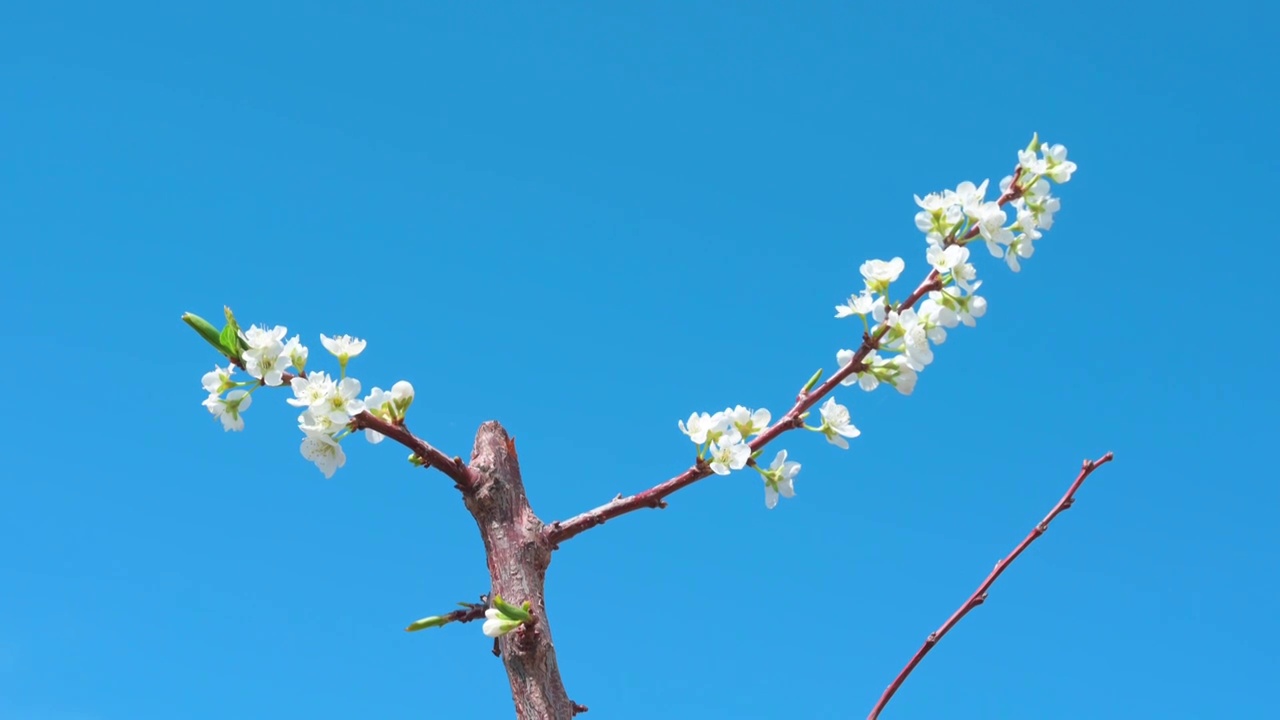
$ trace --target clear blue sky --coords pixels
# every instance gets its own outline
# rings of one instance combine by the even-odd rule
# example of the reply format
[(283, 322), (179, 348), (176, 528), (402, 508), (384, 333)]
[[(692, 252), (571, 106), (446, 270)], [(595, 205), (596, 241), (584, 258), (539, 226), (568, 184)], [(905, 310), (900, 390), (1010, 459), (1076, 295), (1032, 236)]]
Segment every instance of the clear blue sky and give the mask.
[(348, 465), (329, 481), (299, 456), (295, 413), (281, 393), (256, 395), (245, 433), (224, 433), (199, 403), (214, 356), (178, 318), (186, 310), (212, 317), (228, 302), (246, 322), (283, 324), (302, 335), (323, 368), (318, 333), (354, 333), (370, 343), (351, 371), (369, 387), (408, 378), (419, 391), (410, 426), (447, 452), (467, 455), (477, 425), (498, 418), (516, 437), (534, 509), (549, 522), (663, 480), (687, 466), (692, 451), (675, 420), (737, 403), (783, 412), (807, 375), (857, 340), (831, 308), (858, 287), (864, 258), (904, 256), (910, 283), (926, 269), (912, 195), (1007, 174), (1033, 131), (1068, 146), (1079, 167), (1054, 226), (1019, 276), (976, 252), (991, 310), (976, 329), (955, 331), (912, 395), (842, 391), (863, 434), (846, 453), (799, 433), (780, 441), (803, 465), (796, 496), (769, 513), (754, 473), (711, 479), (673, 497), (669, 510), (632, 515), (575, 539), (554, 556), (547, 589), (564, 681), (593, 718), (861, 718), (909, 655), (1060, 496), (1084, 457), (1117, 452), (1048, 533), (910, 679), (884, 718), (1257, 718), (1273, 711), (1277, 660), (1276, 342), (1271, 307), (1276, 13), (1262, 2), (1197, 6), (1162, 3), (681, 3), (465, 4), (417, 3), (30, 3), (8, 6), (0, 33), (0, 293), (4, 296), (9, 428), (0, 442), (0, 719), (507, 718), (507, 679), (476, 624), (407, 635), (402, 626), (488, 589), (479, 535), (447, 480), (406, 466), (402, 447), (351, 442)]

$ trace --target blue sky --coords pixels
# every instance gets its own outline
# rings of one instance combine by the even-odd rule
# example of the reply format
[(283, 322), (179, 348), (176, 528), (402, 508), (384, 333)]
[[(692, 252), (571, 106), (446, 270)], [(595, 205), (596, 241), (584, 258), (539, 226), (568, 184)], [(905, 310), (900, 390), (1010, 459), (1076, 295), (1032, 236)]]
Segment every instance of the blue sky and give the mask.
[(554, 558), (546, 592), (565, 685), (594, 718), (861, 718), (911, 653), (1062, 494), (1082, 459), (1116, 451), (1067, 512), (908, 680), (884, 718), (1257, 718), (1271, 711), (1278, 662), (1274, 338), (1267, 227), (1275, 162), (1274, 9), (1229, 1), (1211, 5), (1083, 2), (1024, 7), (1001, 3), (588, 3), (522, 4), (40, 3), (9, 7), (0, 34), (0, 289), (8, 309), (3, 369), (11, 384), (0, 507), (0, 719), (507, 718), (510, 692), (477, 624), (407, 635), (402, 626), (488, 589), (479, 537), (449, 481), (406, 465), (402, 448), (352, 441), (347, 465), (330, 481), (298, 456), (295, 412), (278, 392), (257, 394), (243, 433), (224, 433), (201, 407), (200, 377), (217, 359), (178, 318), (231, 305), (243, 321), (286, 325), (320, 353), (318, 333), (354, 333), (370, 343), (351, 371), (369, 387), (408, 378), (418, 390), (409, 425), (446, 452), (466, 455), (479, 423), (497, 418), (516, 436), (533, 507), (548, 522), (656, 483), (687, 467), (692, 449), (674, 423), (691, 412), (741, 404), (784, 412), (802, 381), (856, 341), (854, 326), (831, 317), (868, 257), (905, 257), (907, 285), (926, 269), (912, 195), (1007, 174), (1033, 131), (1068, 146), (1079, 166), (1054, 225), (1020, 275), (976, 252), (990, 309), (976, 329), (954, 331), (914, 394), (841, 392), (863, 434), (846, 453), (798, 432), (779, 441), (803, 464), (795, 498), (768, 512), (754, 473), (707, 480), (673, 497), (669, 510), (630, 515), (569, 542)]

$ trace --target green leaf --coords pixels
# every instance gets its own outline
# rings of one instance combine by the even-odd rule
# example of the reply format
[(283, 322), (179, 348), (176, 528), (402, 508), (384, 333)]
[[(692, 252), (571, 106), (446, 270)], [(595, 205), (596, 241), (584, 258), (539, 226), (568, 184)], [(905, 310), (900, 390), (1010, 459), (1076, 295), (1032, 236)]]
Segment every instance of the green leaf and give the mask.
[(227, 321), (220, 335), (221, 348), (225, 354), (238, 360), (246, 347), (239, 335), (239, 326), (230, 308), (224, 305), (224, 311)]
[(223, 350), (220, 337), (218, 330), (207, 321), (193, 313), (187, 312), (182, 315), (182, 320), (195, 330), (202, 337), (219, 351)]
[(406, 627), (406, 632), (415, 632), (424, 629), (436, 627), (440, 627), (447, 624), (452, 621), (446, 616), (430, 616), (418, 620)]

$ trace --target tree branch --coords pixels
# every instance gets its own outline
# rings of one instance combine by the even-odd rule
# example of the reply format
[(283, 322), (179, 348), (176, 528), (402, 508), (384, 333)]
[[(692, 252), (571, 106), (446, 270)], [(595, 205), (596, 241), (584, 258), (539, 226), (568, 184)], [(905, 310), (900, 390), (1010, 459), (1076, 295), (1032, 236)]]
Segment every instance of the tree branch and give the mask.
[[(555, 521), (547, 527), (548, 536), (554, 546), (606, 521), (642, 508), (664, 508), (664, 498), (681, 489), (709, 476), (712, 472), (706, 463), (699, 461), (682, 473), (649, 489), (627, 497), (619, 496), (610, 502), (565, 521)], [(888, 323), (882, 323), (874, 333), (866, 336), (850, 363), (844, 366), (811, 392), (799, 394), (793, 407), (777, 422), (749, 442), (753, 454), (771, 442), (783, 433), (804, 426), (803, 415), (850, 375), (866, 369), (862, 362), (870, 352), (877, 347), (889, 328)], [(912, 294), (901, 303), (898, 309), (904, 310), (914, 306), (926, 293), (938, 287), (938, 272), (932, 270)]]
[[(352, 417), (351, 427), (356, 430), (372, 429), (410, 449), (426, 468), (435, 468), (455, 481), (456, 487), (465, 491), (473, 485), (473, 479), (469, 469), (460, 457), (450, 458), (423, 440), (415, 436), (402, 424), (393, 424), (366, 411)], [(296, 375), (286, 372), (282, 376), (282, 387), (287, 387), (295, 377), (306, 377), (306, 374)], [(234, 358), (228, 358), (232, 364), (244, 371), (245, 366), (242, 360)]]
[[(666, 508), (665, 498), (675, 492), (709, 476), (711, 471), (708, 465), (700, 461), (680, 474), (649, 489), (630, 496), (619, 495), (614, 500), (564, 521), (553, 521), (545, 530), (554, 549), (558, 547), (560, 543), (619, 516), (644, 508)], [(851, 375), (868, 369), (863, 362), (869, 353), (877, 348), (889, 329), (888, 322), (882, 322), (873, 333), (864, 334), (863, 341), (849, 362), (811, 392), (800, 392), (793, 407), (776, 423), (748, 443), (753, 454), (767, 445), (783, 433), (803, 426), (803, 415)], [(911, 294), (894, 308), (899, 312), (911, 308), (929, 292), (941, 288), (940, 275), (937, 270), (932, 270)], [(1015, 169), (1010, 189), (996, 201), (1002, 206), (1021, 196), (1024, 190), (1017, 184), (1022, 172), (1021, 166)], [(978, 237), (980, 230), (975, 224), (963, 237), (948, 236), (944, 244), (964, 244)]]
[(1096, 461), (1085, 460), (1080, 473), (1064, 495), (1045, 518), (1036, 526), (1009, 555), (1000, 561), (973, 594), (946, 621), (940, 628), (928, 636), (924, 643), (884, 692), (868, 716), (868, 720), (876, 720), (891, 698), (923, 658), (965, 615), (985, 601), (989, 589), (995, 581), (1022, 552), (1046, 531), (1049, 525), (1058, 515), (1072, 506), (1075, 494), (1088, 476), (1097, 468), (1113, 460), (1113, 453), (1109, 452)]
[(425, 467), (433, 467), (454, 480), (458, 488), (465, 492), (474, 485), (474, 479), (470, 470), (460, 457), (449, 458), (445, 454), (411, 433), (404, 425), (391, 423), (368, 412), (364, 411), (352, 418), (351, 426), (357, 430), (370, 429), (394, 440), (412, 451)]

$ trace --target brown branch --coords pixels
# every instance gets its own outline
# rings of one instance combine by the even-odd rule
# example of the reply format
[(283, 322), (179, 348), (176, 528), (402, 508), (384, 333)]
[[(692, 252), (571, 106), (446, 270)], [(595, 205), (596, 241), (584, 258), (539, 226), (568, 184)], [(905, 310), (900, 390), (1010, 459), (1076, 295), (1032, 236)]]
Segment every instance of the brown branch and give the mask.
[(399, 443), (412, 451), (425, 467), (433, 467), (453, 479), (460, 490), (467, 491), (475, 484), (470, 470), (460, 457), (450, 458), (445, 454), (411, 433), (403, 424), (394, 424), (366, 411), (352, 417), (351, 425), (355, 430), (371, 429)]
[[(708, 465), (700, 461), (678, 475), (640, 493), (624, 497), (620, 495), (610, 502), (563, 521), (555, 521), (548, 525), (546, 531), (554, 549), (560, 543), (619, 516), (644, 508), (666, 508), (665, 498), (677, 491), (709, 476), (711, 471)], [(863, 341), (848, 364), (841, 368), (811, 392), (801, 392), (792, 408), (776, 423), (754, 438), (749, 444), (753, 454), (767, 445), (783, 433), (803, 426), (803, 415), (851, 375), (868, 369), (863, 362), (869, 353), (877, 348), (889, 329), (887, 321), (880, 324), (873, 333), (864, 334)], [(932, 269), (915, 290), (893, 309), (899, 312), (911, 308), (930, 291), (941, 289), (940, 274)], [(1017, 184), (1022, 175), (1020, 165), (1015, 171), (1009, 190), (996, 201), (1002, 206), (1022, 195), (1023, 189)], [(945, 244), (963, 244), (979, 236), (979, 228), (975, 225), (963, 237), (957, 238), (953, 236), (946, 238)]]
[(1064, 495), (1045, 518), (1037, 525), (1008, 556), (1001, 560), (977, 589), (946, 621), (940, 628), (928, 636), (924, 643), (884, 692), (868, 716), (868, 720), (876, 720), (891, 698), (928, 652), (967, 614), (986, 600), (988, 591), (994, 582), (1023, 551), (1046, 531), (1049, 525), (1058, 515), (1072, 506), (1075, 494), (1088, 476), (1097, 468), (1113, 460), (1113, 453), (1109, 452), (1096, 461), (1085, 460), (1080, 473)]
[[(350, 425), (354, 430), (372, 429), (394, 440), (412, 451), (425, 468), (435, 468), (455, 481), (456, 487), (465, 491), (473, 485), (473, 479), (469, 469), (459, 456), (449, 457), (423, 440), (415, 436), (402, 424), (393, 424), (366, 411), (352, 417)], [(298, 375), (286, 372), (282, 376), (282, 387), (287, 387), (295, 377), (306, 377), (305, 373)], [(238, 368), (245, 370), (242, 359), (228, 358)], [(260, 378), (259, 384), (266, 385)]]

